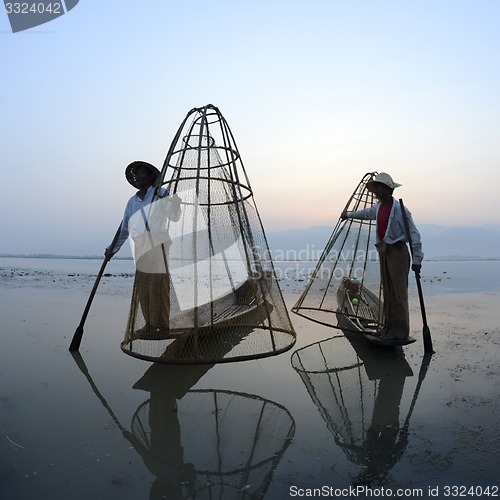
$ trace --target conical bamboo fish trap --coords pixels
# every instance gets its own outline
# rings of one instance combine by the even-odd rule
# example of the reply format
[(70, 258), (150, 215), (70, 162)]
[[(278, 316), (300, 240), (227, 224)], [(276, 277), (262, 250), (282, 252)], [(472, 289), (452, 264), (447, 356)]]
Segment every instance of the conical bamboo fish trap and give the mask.
[[(296, 337), (275, 274), (266, 238), (247, 175), (230, 129), (218, 108), (208, 105), (190, 111), (181, 125), (167, 154), (158, 184), (157, 193), (145, 217), (147, 249), (138, 261), (130, 314), (122, 349), (126, 353), (143, 359), (171, 363), (213, 363), (249, 359), (279, 354), (292, 347)], [(180, 218), (170, 219), (171, 197), (162, 197), (166, 190), (171, 196), (178, 195), (182, 200)], [(145, 290), (141, 279), (144, 272), (155, 275), (152, 290)]]
[[(375, 220), (339, 219), (310, 279), (306, 288), (297, 302), (293, 307), (292, 311), (311, 320), (328, 326), (345, 330), (372, 332), (380, 328), (384, 323), (383, 313), (382, 292), (378, 253), (375, 246), (376, 240), (376, 224)], [(377, 173), (366, 173), (343, 209), (349, 211), (361, 210), (371, 206), (376, 202), (374, 195), (366, 187), (367, 183), (374, 178)]]

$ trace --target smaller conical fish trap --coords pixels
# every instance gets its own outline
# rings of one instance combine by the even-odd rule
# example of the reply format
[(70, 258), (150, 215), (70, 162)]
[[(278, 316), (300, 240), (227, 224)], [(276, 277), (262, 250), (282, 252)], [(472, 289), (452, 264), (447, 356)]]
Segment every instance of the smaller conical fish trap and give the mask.
[[(122, 348), (128, 354), (147, 360), (175, 363), (213, 363), (249, 359), (279, 354), (292, 347), (296, 337), (277, 281), (266, 238), (247, 175), (228, 124), (217, 108), (210, 105), (190, 111), (181, 125), (168, 152), (158, 183), (157, 193), (146, 215), (145, 250), (137, 261), (137, 270), (129, 321)], [(180, 213), (172, 217), (174, 203), (178, 196), (181, 200)]]
[[(345, 219), (339, 220), (319, 260), (306, 288), (297, 302), (292, 308), (293, 312), (319, 323), (344, 330), (363, 331), (369, 332), (379, 329), (384, 323), (379, 261), (379, 256), (375, 246), (376, 240), (376, 221), (370, 220)], [(366, 187), (367, 183), (375, 177), (376, 172), (365, 174), (343, 210), (350, 211), (360, 210), (372, 206), (376, 201), (374, 195)]]

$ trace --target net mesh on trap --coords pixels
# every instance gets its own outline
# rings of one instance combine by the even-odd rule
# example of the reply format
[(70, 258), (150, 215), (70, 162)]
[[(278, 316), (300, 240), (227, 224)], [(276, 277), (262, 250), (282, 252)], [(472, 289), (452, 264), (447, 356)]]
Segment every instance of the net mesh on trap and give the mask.
[[(371, 331), (379, 329), (384, 323), (383, 313), (382, 290), (380, 277), (379, 256), (375, 246), (376, 240), (376, 220), (339, 219), (329, 240), (303, 293), (292, 308), (293, 312), (319, 323), (336, 328), (355, 331)], [(367, 189), (366, 184), (375, 177), (377, 173), (366, 173), (345, 206), (345, 211), (355, 211), (370, 207), (376, 202), (374, 195)]]
[[(278, 354), (291, 348), (296, 338), (276, 277), (264, 231), (245, 169), (228, 124), (216, 106), (210, 105), (190, 111), (181, 125), (167, 154), (158, 184), (157, 193), (144, 215), (145, 231), (139, 240), (140, 250), (135, 249), (137, 268), (128, 324), (121, 349), (128, 354), (147, 360), (176, 363), (211, 363), (256, 358)], [(173, 199), (177, 196), (181, 198), (180, 215), (175, 213)]]

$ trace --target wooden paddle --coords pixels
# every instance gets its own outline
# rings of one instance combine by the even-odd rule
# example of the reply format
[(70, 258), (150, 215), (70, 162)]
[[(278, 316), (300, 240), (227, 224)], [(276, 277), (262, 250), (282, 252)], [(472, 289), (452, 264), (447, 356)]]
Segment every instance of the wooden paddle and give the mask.
[[(70, 345), (69, 351), (78, 351), (80, 346), (83, 334), (84, 329), (84, 325), (92, 303), (93, 299), (102, 276), (107, 264), (112, 256), (107, 254), (102, 264), (91, 292), (82, 316), (80, 323), (75, 332)], [(121, 229), (121, 224), (120, 224), (111, 244), (109, 248), (113, 248), (115, 244), (118, 239)]]
[[(420, 275), (420, 271), (414, 271), (416, 280), (419, 298), (422, 317), (423, 323), (423, 332), (424, 352), (427, 354), (431, 354), (434, 352), (433, 349), (431, 335), (430, 330), (427, 323), (424, 300), (423, 295), (421, 284)], [(401, 208), (405, 226), (407, 238), (409, 243), (411, 253), (413, 258), (413, 251), (409, 225), (408, 219), (405, 207), (401, 198), (399, 201)]]

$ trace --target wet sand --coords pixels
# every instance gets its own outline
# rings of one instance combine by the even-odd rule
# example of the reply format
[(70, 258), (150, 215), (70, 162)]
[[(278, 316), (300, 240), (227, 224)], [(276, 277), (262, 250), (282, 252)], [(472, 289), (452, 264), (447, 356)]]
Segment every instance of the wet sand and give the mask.
[[(100, 265), (67, 261), (61, 269), (39, 264), (27, 270), (0, 258), (0, 303), (3, 342), (0, 356), (1, 412), (0, 495), (2, 499), (49, 498), (53, 499), (230, 498), (288, 498), (295, 493), (312, 496), (312, 488), (357, 488), (358, 498), (369, 497), (366, 487), (379, 494), (400, 489), (410, 497), (429, 498), (429, 488), (439, 488), (439, 497), (444, 497), (445, 487), (475, 487), (476, 494), (498, 486), (500, 403), (500, 323), (498, 319), (500, 283), (470, 281), (470, 275), (498, 276), (498, 263), (435, 264), (446, 271), (423, 273), (428, 321), (436, 353), (430, 359), (423, 357), (422, 325), (415, 288), (411, 290), (412, 335), (419, 340), (406, 348), (387, 351), (292, 314), (298, 343), (287, 353), (265, 359), (217, 365), (175, 366), (153, 364), (127, 356), (119, 348), (128, 314), (132, 275), (119, 262), (103, 280), (86, 323), (80, 356), (73, 357), (67, 350), (96, 276), (87, 270)], [(281, 281), (288, 306), (292, 307), (306, 283), (297, 274)]]

